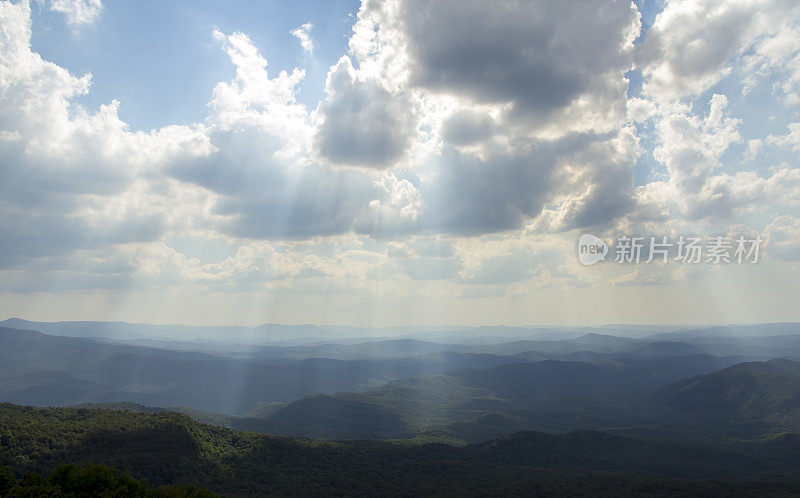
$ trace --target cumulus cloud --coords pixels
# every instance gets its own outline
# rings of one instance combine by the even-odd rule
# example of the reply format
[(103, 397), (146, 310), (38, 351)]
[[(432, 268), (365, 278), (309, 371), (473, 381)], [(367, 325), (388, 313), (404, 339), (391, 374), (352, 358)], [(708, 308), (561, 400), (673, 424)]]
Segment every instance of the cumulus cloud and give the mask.
[(314, 26), (310, 23), (304, 23), (304, 24), (290, 32), (294, 37), (298, 38), (302, 47), (304, 51), (312, 55), (315, 44), (310, 35), (310, 32)]
[[(800, 11), (795, 3), (782, 1), (752, 2), (745, 0), (731, 0), (723, 2), (704, 0), (679, 0), (669, 2), (657, 17), (641, 46), (639, 65), (645, 78), (644, 93), (662, 101), (700, 93), (740, 66), (761, 66), (762, 72), (768, 62), (776, 63), (794, 53), (790, 59), (796, 65), (797, 44), (789, 41), (796, 32), (794, 21)], [(793, 49), (786, 47), (787, 42), (795, 45)], [(749, 61), (746, 65), (742, 60), (743, 55)], [(796, 74), (791, 77), (796, 81)]]
[(666, 165), (670, 175), (670, 180), (681, 192), (696, 193), (703, 185), (724, 152), (733, 144), (742, 141), (738, 130), (741, 120), (726, 116), (728, 100), (724, 95), (714, 95), (711, 100), (708, 115), (702, 119), (692, 114), (686, 106), (676, 106), (668, 110), (664, 110), (657, 126), (660, 142), (654, 153), (654, 157)]
[(8, 264), (30, 255), (63, 253), (82, 248), (141, 240), (152, 240), (159, 236), (169, 215), (147, 207), (148, 193), (153, 186), (144, 176), (176, 158), (191, 159), (208, 151), (206, 138), (194, 128), (172, 126), (148, 133), (133, 133), (118, 117), (118, 102), (113, 101), (91, 114), (75, 104), (73, 99), (88, 92), (91, 75), (75, 76), (53, 63), (44, 60), (30, 48), (31, 24), (28, 2), (16, 4), (1, 2), (0, 8), (0, 78), (0, 191), (2, 198), (0, 204), (9, 234), (3, 249), (3, 262)]
[[(634, 6), (621, 2), (595, 2), (583, 5), (578, 9), (563, 3), (552, 4), (518, 1), (500, 3), (414, 0), (387, 7), (380, 2), (370, 2), (365, 9), (364, 18), (372, 16), (371, 10), (381, 10), (380, 29), (401, 32), (396, 36), (404, 45), (409, 84), (445, 94), (457, 95), (476, 102), (511, 106), (511, 114), (544, 127), (551, 116), (572, 106), (580, 109), (585, 124), (589, 114), (596, 112), (605, 117), (620, 111), (621, 102), (613, 103), (625, 87), (624, 73), (632, 64), (632, 43), (639, 31), (639, 16)], [(587, 99), (597, 106), (590, 109), (583, 106)], [(581, 123), (571, 122), (572, 127), (579, 127)]]
[(356, 220), (355, 231), (374, 235), (389, 236), (398, 232), (409, 233), (415, 230), (417, 220), (423, 208), (423, 202), (420, 194), (415, 185), (405, 178), (398, 178), (393, 174), (389, 173), (379, 176), (373, 185), (379, 188), (377, 197), (369, 202), (366, 212)]
[(800, 219), (789, 215), (781, 215), (772, 220), (765, 230), (766, 242), (766, 246), (770, 257), (791, 261), (800, 261)]
[[(349, 58), (341, 60), (329, 75), (329, 85), (341, 71), (348, 75), (344, 88), (356, 88), (359, 78), (383, 89), (382, 95), (370, 97), (377, 111), (394, 108), (389, 96), (418, 99), (421, 119), (408, 166), (418, 174), (424, 208), (417, 222), (420, 229), (467, 235), (514, 230), (539, 215), (546, 204), (559, 206), (558, 220), (540, 224), (550, 230), (605, 222), (623, 213), (633, 198), (632, 166), (635, 154), (628, 132), (622, 131), (627, 110), (625, 73), (633, 63), (633, 41), (639, 32), (639, 14), (627, 3), (600, 3), (584, 9), (524, 2), (506, 2), (495, 5), (478, 2), (381, 1), (362, 4), (349, 46), (359, 68), (355, 71)], [(408, 133), (376, 112), (368, 121), (375, 133), (386, 133), (398, 147), (407, 140)], [(348, 121), (358, 123), (370, 114), (344, 100), (348, 108), (360, 111)], [(349, 145), (348, 152), (362, 149), (336, 135), (330, 142)], [(349, 131), (354, 127), (343, 120), (331, 129)], [(369, 94), (364, 88), (352, 93)]]
[(214, 36), (223, 46), (237, 70), (233, 81), (216, 84), (209, 107), (211, 111), (203, 127), (214, 151), (197, 160), (173, 165), (169, 171), (176, 178), (199, 185), (219, 194), (214, 203), (213, 212), (221, 217), (217, 228), (225, 233), (246, 238), (302, 238), (351, 231), (355, 219), (367, 206), (377, 190), (369, 177), (356, 171), (337, 171), (327, 165), (310, 162), (307, 157), (313, 130), (306, 108), (295, 100), (295, 88), (304, 76), (303, 71), (296, 69), (291, 73), (283, 71), (273, 78), (267, 72), (267, 62), (245, 34), (240, 33), (224, 34), (215, 30)]
[[(615, 230), (724, 232), (741, 218), (767, 235), (778, 259), (793, 261), (800, 204), (799, 126), (793, 114), (800, 86), (799, 8), (791, 2), (706, 2), (695, 0), (670, 1), (640, 39), (640, 15), (630, 2), (591, 1), (578, 8), (562, 3), (367, 0), (360, 8), (346, 52), (328, 69), (322, 101), (309, 106), (296, 96), (307, 75), (302, 68), (273, 72), (267, 58), (245, 33), (214, 31), (211, 38), (231, 60), (235, 73), (210, 88), (206, 117), (198, 122), (136, 133), (121, 118), (118, 100), (88, 110), (78, 103), (91, 90), (92, 74), (73, 74), (32, 51), (29, 3), (0, 1), (0, 226), (0, 275), (5, 289), (103, 289), (191, 285), (204, 291), (265, 289), (282, 294), (504, 296), (546, 286), (580, 286), (609, 281), (619, 284), (669, 283), (677, 274), (652, 269), (614, 274), (610, 267), (586, 271), (572, 257), (577, 228), (611, 236)], [(224, 240), (231, 253), (211, 263), (188, 257), (163, 242), (174, 235)], [(102, 10), (101, 2), (56, 0), (51, 5), (74, 27), (94, 21)], [(777, 101), (777, 116), (759, 126), (749, 99)], [(291, 32), (309, 55), (315, 49), (309, 22)], [(627, 80), (634, 64), (643, 76), (641, 92)]]
[(447, 142), (456, 145), (468, 145), (488, 139), (496, 132), (496, 124), (492, 116), (485, 113), (479, 113), (474, 111), (464, 110), (455, 113), (447, 118), (442, 125), (442, 139)]
[[(800, 171), (791, 167), (771, 167), (763, 171), (739, 171), (726, 169), (723, 159), (732, 146), (743, 142), (740, 132), (741, 120), (730, 115), (726, 96), (716, 94), (710, 99), (706, 116), (698, 116), (688, 105), (672, 103), (660, 106), (656, 119), (657, 144), (654, 150), (654, 158), (667, 166), (668, 180), (650, 182), (639, 188), (637, 194), (640, 205), (639, 216), (660, 219), (674, 218), (693, 220), (708, 219), (717, 221), (750, 213), (759, 206), (779, 206), (785, 209), (797, 205), (795, 199)], [(792, 131), (786, 135), (771, 135), (766, 138), (767, 143), (792, 148)], [(749, 148), (743, 153), (743, 157), (751, 157), (753, 153)]]
[(378, 168), (390, 168), (402, 159), (408, 148), (415, 129), (414, 109), (407, 95), (403, 93), (392, 93), (375, 80), (362, 78), (354, 68), (349, 57), (344, 56), (329, 71), (325, 86), (326, 98), (318, 107), (317, 114), (320, 120), (315, 134), (315, 146), (321, 158), (334, 164)]
[(98, 18), (103, 8), (101, 0), (51, 0), (51, 4), (50, 9), (63, 14), (66, 18), (67, 24), (73, 28), (92, 23)]
[(752, 50), (743, 55), (742, 62), (747, 71), (743, 79), (746, 84), (743, 93), (748, 93), (761, 81), (776, 81), (773, 90), (783, 97), (786, 104), (793, 105), (800, 103), (800, 26), (794, 21), (800, 13), (800, 9), (795, 5), (793, 10), (786, 9), (783, 13), (784, 18), (776, 20), (776, 23), (754, 42)]
[(766, 139), (767, 143), (796, 152), (800, 151), (800, 122), (796, 122), (788, 124), (788, 133), (781, 135), (770, 134)]
[(601, 136), (585, 135), (581, 146), (570, 146), (564, 154), (561, 167), (555, 172), (556, 184), (560, 185), (550, 207), (543, 209), (540, 215), (529, 228), (541, 231), (557, 231), (594, 226), (599, 227), (606, 226), (614, 220), (630, 213), (635, 208), (635, 191), (633, 181), (633, 167), (637, 153), (636, 140), (630, 128), (623, 128), (620, 132)]

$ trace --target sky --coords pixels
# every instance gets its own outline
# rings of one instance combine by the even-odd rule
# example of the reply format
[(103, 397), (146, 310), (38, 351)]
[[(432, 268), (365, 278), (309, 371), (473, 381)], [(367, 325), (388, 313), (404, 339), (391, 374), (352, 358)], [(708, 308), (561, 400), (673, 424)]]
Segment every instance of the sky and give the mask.
[[(256, 325), (263, 322), (356, 325), (587, 325), (609, 323), (692, 324), (800, 321), (800, 160), (800, 5), (792, 1), (588, 1), (580, 2), (417, 0), (259, 2), (51, 0), (0, 0), (0, 316), (42, 320), (117, 320), (160, 323)], [(605, 244), (606, 256), (592, 265), (579, 256), (584, 233)], [(682, 259), (682, 241), (695, 239), (703, 252), (696, 262)], [(625, 239), (640, 243), (642, 259), (625, 258)]]

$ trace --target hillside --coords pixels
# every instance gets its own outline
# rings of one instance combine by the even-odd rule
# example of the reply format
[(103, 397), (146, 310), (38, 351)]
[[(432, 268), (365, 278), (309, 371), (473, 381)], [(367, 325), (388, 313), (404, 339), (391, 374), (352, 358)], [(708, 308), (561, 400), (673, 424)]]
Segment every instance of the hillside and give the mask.
[[(797, 492), (800, 485), (789, 482), (756, 485), (732, 479), (757, 479), (769, 472), (794, 480), (791, 466), (770, 467), (771, 448), (763, 445), (760, 457), (740, 451), (695, 449), (669, 444), (654, 443), (597, 432), (583, 432), (555, 435), (527, 432), (460, 448), (441, 444), (403, 445), (372, 441), (344, 443), (292, 439), (241, 432), (199, 424), (185, 416), (172, 413), (138, 413), (70, 408), (38, 409), (4, 404), (0, 406), (0, 462), (19, 471), (49, 472), (61, 463), (99, 463), (130, 471), (135, 478), (145, 478), (153, 485), (180, 483), (204, 487), (225, 494), (253, 495), (344, 494), (480, 494), (528, 489), (586, 490), (596, 493), (631, 487), (639, 489), (657, 485), (689, 495), (715, 489)], [(684, 481), (680, 479), (712, 479), (728, 479), (724, 482)]]
[(672, 408), (690, 412), (698, 418), (719, 424), (729, 423), (748, 424), (755, 430), (769, 432), (800, 431), (800, 363), (781, 359), (774, 359), (769, 361), (741, 363), (709, 374), (691, 378), (673, 384), (660, 393), (661, 398)]
[[(24, 404), (46, 406), (93, 402), (132, 402), (150, 406), (184, 406), (199, 410), (241, 415), (266, 403), (290, 402), (309, 394), (359, 391), (378, 386), (388, 381), (421, 373), (436, 373), (469, 365), (486, 367), (519, 360), (515, 358), (436, 351), (423, 358), (341, 360), (319, 357), (289, 361), (270, 362), (193, 352), (103, 342), (85, 338), (51, 336), (30, 330), (19, 330), (0, 327), (0, 400)], [(401, 342), (401, 350), (410, 343)]]
[[(269, 415), (267, 419), (289, 428), (296, 434), (317, 437), (375, 437), (394, 438), (422, 434), (456, 437), (459, 441), (476, 442), (480, 437), (507, 434), (516, 430), (566, 431), (587, 428), (596, 429), (663, 421), (663, 416), (652, 404), (651, 393), (681, 378), (711, 371), (730, 365), (735, 359), (698, 355), (685, 357), (661, 357), (646, 359), (624, 359), (588, 362), (547, 360), (535, 362), (506, 364), (486, 369), (467, 369), (436, 376), (419, 376), (391, 381), (380, 387), (361, 393), (339, 393), (333, 396), (312, 396), (293, 402)], [(480, 418), (491, 413), (502, 414), (499, 418)]]
[(63, 497), (97, 497), (152, 498), (214, 498), (220, 496), (210, 491), (180, 484), (165, 485), (154, 488), (148, 485), (145, 479), (133, 479), (128, 472), (122, 472), (104, 465), (92, 465), (61, 464), (47, 476), (28, 471), (19, 480), (11, 468), (0, 465), (0, 497), (33, 497), (40, 496)]

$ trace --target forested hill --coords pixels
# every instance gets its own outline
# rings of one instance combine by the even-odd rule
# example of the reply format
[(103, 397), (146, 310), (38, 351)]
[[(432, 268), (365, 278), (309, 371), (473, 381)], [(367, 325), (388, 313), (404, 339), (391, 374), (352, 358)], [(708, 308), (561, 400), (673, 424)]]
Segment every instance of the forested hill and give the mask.
[(655, 490), (666, 495), (705, 495), (722, 492), (749, 495), (800, 493), (800, 475), (791, 463), (800, 457), (800, 443), (791, 437), (763, 443), (753, 449), (697, 448), (651, 442), (590, 431), (556, 435), (526, 432), (462, 448), (441, 444), (411, 445), (377, 441), (335, 442), (268, 436), (200, 424), (177, 413), (137, 413), (99, 409), (67, 408), (39, 409), (2, 403), (0, 407), (0, 462), (18, 472), (33, 471), (46, 475), (61, 463), (103, 464), (130, 472), (134, 478), (145, 478), (153, 486), (176, 483), (207, 488), (225, 495), (281, 495), (448, 494), (455, 495), (542, 492), (616, 494), (630, 490), (638, 493)]
[(47, 476), (27, 471), (21, 478), (17, 478), (11, 468), (0, 465), (0, 497), (87, 497), (164, 498), (214, 498), (220, 496), (210, 491), (180, 484), (160, 486), (156, 488), (150, 487), (144, 479), (135, 479), (128, 473), (102, 465), (85, 465), (65, 464), (59, 466)]

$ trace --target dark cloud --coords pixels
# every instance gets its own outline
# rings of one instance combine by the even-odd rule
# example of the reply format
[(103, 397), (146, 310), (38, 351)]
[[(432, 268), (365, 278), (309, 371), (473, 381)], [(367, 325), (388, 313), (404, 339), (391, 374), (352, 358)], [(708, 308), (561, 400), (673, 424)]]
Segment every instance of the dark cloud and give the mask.
[[(564, 167), (570, 158), (581, 158), (581, 172), (591, 181), (602, 182), (603, 187), (596, 195), (609, 194), (619, 180), (630, 183), (625, 177), (626, 168), (622, 165), (617, 166), (613, 157), (604, 156), (602, 144), (608, 137), (592, 134), (574, 134), (555, 141), (533, 141), (513, 151), (500, 148), (491, 149), (483, 156), (462, 152), (452, 147), (446, 147), (438, 160), (436, 177), (421, 190), (426, 203), (421, 226), (448, 233), (470, 235), (499, 232), (519, 228), (527, 221), (539, 215), (545, 203), (552, 202), (557, 195), (570, 193), (574, 179)], [(592, 197), (588, 205), (595, 211), (591, 215), (598, 219), (606, 219), (620, 213), (617, 206), (604, 206)], [(614, 178), (605, 178), (603, 173), (610, 166), (621, 171)], [(618, 193), (611, 193), (614, 200), (621, 194), (630, 198), (632, 191), (623, 189)]]
[(376, 195), (374, 186), (366, 177), (357, 172), (338, 171), (322, 166), (308, 168), (295, 176), (284, 178), (280, 185), (271, 185), (268, 192), (258, 196), (224, 196), (215, 205), (215, 213), (231, 216), (230, 220), (218, 227), (222, 232), (241, 237), (272, 239), (288, 238), (299, 239), (338, 234), (352, 231), (355, 220), (363, 212), (372, 196)]
[(449, 117), (442, 125), (442, 137), (445, 141), (455, 145), (468, 145), (488, 139), (496, 132), (496, 124), (490, 115), (469, 111), (460, 111)]
[(416, 127), (416, 121), (411, 103), (405, 93), (393, 94), (382, 87), (378, 82), (371, 80), (363, 81), (357, 78), (349, 58), (344, 56), (330, 71), (326, 86), (326, 99), (318, 106), (318, 112), (323, 121), (317, 128), (314, 143), (319, 155), (324, 159), (335, 164), (387, 169), (404, 156)]
[(81, 249), (90, 249), (95, 250), (115, 244), (122, 244), (134, 242), (151, 242), (159, 239), (164, 234), (164, 223), (161, 215), (135, 216), (131, 215), (121, 220), (98, 219), (92, 222), (84, 218), (68, 214), (42, 214), (34, 212), (5, 210), (0, 218), (0, 233), (4, 233), (0, 240), (0, 268), (17, 265), (35, 258), (68, 254)]
[(555, 164), (555, 158), (546, 145), (514, 153), (495, 152), (484, 158), (449, 148), (444, 149), (438, 165), (437, 178), (423, 190), (426, 201), (425, 222), (436, 230), (465, 235), (501, 231), (519, 227), (523, 220), (539, 213), (551, 186), (551, 173)]
[(402, 25), (410, 59), (411, 81), (418, 85), (446, 93), (462, 94), (478, 102), (514, 104), (516, 112), (548, 114), (567, 105), (581, 94), (603, 90), (600, 78), (610, 72), (620, 79), (631, 59), (620, 51), (631, 30), (638, 30), (638, 14), (629, 2), (590, 1), (578, 5), (568, 2), (532, 2), (528, 0), (496, 2), (453, 0), (436, 1), (413, 0), (402, 3)]

